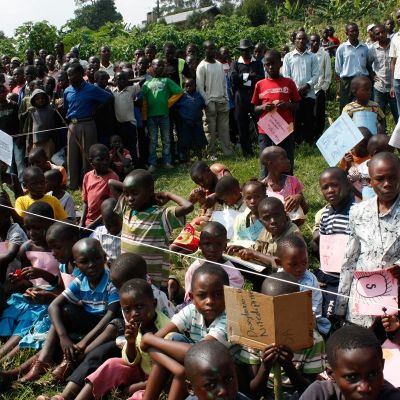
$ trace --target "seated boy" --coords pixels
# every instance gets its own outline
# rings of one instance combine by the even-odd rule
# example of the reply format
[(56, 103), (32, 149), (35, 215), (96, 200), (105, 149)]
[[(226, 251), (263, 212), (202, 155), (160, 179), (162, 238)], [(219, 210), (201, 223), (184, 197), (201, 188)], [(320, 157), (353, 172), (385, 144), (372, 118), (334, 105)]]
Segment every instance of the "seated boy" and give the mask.
[[(295, 353), (287, 346), (277, 346), (273, 344), (266, 347), (262, 353), (258, 360), (258, 367), (253, 366), (252, 371), (248, 380), (246, 391), (250, 392), (252, 398), (258, 398), (261, 396), (269, 400), (274, 398), (273, 393), (273, 375), (272, 368), (276, 362), (281, 366), (282, 372), (282, 387), (283, 395), (289, 395), (299, 396), (295, 392), (301, 393), (316, 379), (317, 375), (324, 371), (325, 367), (324, 354), (324, 342), (321, 336), (314, 329), (314, 344), (310, 347)], [(271, 296), (276, 296), (298, 292), (299, 288), (295, 285), (296, 279), (285, 272), (276, 272), (264, 281), (261, 292), (266, 295)], [(240, 383), (245, 386), (245, 380)], [(281, 280), (271, 279), (271, 278), (277, 278)]]
[(227, 348), (217, 341), (202, 341), (193, 345), (185, 355), (184, 362), (185, 372), (187, 379), (188, 390), (190, 394), (185, 400), (216, 400), (220, 399), (229, 400), (244, 400), (249, 399), (238, 391), (238, 384), (234, 361)]
[(310, 385), (300, 398), (300, 400), (353, 400), (358, 399), (381, 400), (400, 400), (400, 390), (395, 388), (388, 382), (384, 380), (383, 372), (384, 362), (381, 345), (371, 330), (355, 325), (347, 325), (334, 333), (327, 342), (327, 359), (329, 366), (327, 372), (331, 379), (324, 381), (316, 381)]
[(54, 218), (60, 220), (66, 220), (69, 216), (62, 206), (60, 202), (56, 197), (45, 194), (46, 192), (45, 177), (43, 171), (37, 166), (26, 167), (23, 174), (24, 184), (28, 192), (26, 195), (18, 197), (15, 202), (15, 209), (17, 214), (21, 217), (23, 217), (24, 213), (29, 207), (32, 204), (38, 201), (42, 201), (47, 203), (52, 207), (54, 214)]
[(112, 135), (110, 139), (110, 151), (111, 169), (117, 173), (122, 181), (128, 173), (133, 169), (132, 162), (132, 158), (130, 152), (125, 148), (123, 146), (121, 137), (118, 135)]
[[(226, 249), (227, 241), (227, 232), (224, 226), (217, 222), (210, 221), (204, 227), (200, 235), (199, 247), (205, 259), (209, 261), (220, 263), (228, 275), (229, 277), (229, 286), (240, 288), (243, 286), (244, 280), (242, 275), (230, 261), (226, 261), (223, 257), (223, 254)], [(206, 263), (196, 259), (190, 266), (186, 272), (185, 277), (185, 301), (187, 304), (190, 300), (190, 293), (193, 274), (197, 269)]]
[(122, 226), (122, 220), (118, 214), (116, 214), (114, 210), (117, 204), (117, 200), (113, 198), (108, 198), (102, 202), (101, 209), (102, 225), (96, 227), (94, 231), (90, 236), (99, 241), (107, 256), (107, 264), (110, 266), (120, 254), (121, 250), (121, 243), (120, 238)]
[(67, 178), (67, 173), (64, 167), (53, 164), (48, 160), (45, 150), (41, 147), (34, 147), (29, 153), (28, 157), (28, 161), (29, 165), (38, 167), (44, 172), (49, 171), (47, 170), (55, 169), (60, 171), (62, 175), (62, 185), (66, 187), (68, 176)]
[[(141, 346), (142, 350), (149, 352), (154, 364), (147, 383), (146, 394), (147, 399), (157, 399), (167, 382), (169, 375), (173, 374), (169, 396), (174, 396), (184, 397), (186, 392), (185, 385), (185, 377), (183, 365), (184, 358), (191, 345), (200, 341), (212, 341), (216, 340), (228, 347), (224, 294), (223, 285), (229, 285), (229, 278), (226, 272), (219, 266), (207, 264), (197, 269), (192, 277), (191, 295), (192, 303), (173, 316), (170, 323), (154, 335), (148, 333), (143, 336)], [(184, 331), (188, 333), (188, 337), (184, 335)]]

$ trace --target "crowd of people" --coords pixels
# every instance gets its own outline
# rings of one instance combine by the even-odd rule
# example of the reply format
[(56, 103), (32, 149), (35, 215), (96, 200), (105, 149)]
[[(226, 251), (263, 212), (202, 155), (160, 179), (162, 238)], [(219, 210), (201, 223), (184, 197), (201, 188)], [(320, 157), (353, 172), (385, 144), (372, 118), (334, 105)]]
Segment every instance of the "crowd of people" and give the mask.
[[(276, 399), (274, 388), (280, 380), (284, 399), (321, 400), (391, 400), (400, 399), (399, 383), (387, 381), (396, 374), (384, 368), (382, 345), (400, 349), (399, 309), (384, 308), (379, 316), (359, 313), (355, 272), (385, 271), (396, 286), (400, 277), (400, 161), (387, 136), (387, 107), (397, 123), (400, 100), (400, 33), (395, 33), (393, 19), (381, 23), (368, 26), (368, 41), (360, 42), (358, 24), (350, 23), (344, 28), (348, 40), (340, 44), (332, 26), (308, 36), (303, 28), (290, 36), (290, 41), (280, 52), (243, 38), (238, 45), (239, 58), (232, 58), (228, 49), (208, 40), (201, 49), (189, 43), (184, 52), (167, 42), (161, 50), (151, 44), (134, 52), (134, 61), (112, 62), (111, 48), (102, 46), (100, 55), (81, 60), (77, 46), (65, 55), (63, 43), (56, 43), (53, 54), (27, 50), (25, 61), (3, 54), (0, 90), (0, 129), (13, 137), (13, 165), (0, 161), (0, 338), (0, 366), (16, 360), (21, 349), (35, 349), (34, 355), (22, 364), (0, 371), (0, 391), (12, 390), (13, 385), (34, 382), (50, 370), (52, 382), (65, 386), (60, 395), (39, 395), (38, 400), (99, 399), (117, 388), (131, 399), (157, 400), (163, 391), (171, 399)], [(262, 351), (230, 341), (225, 310), (224, 285), (242, 289), (246, 280), (256, 292), (269, 296), (287, 295), (312, 288), (313, 345), (296, 352), (287, 345), (268, 344)], [(341, 108), (356, 124), (365, 110), (374, 116), (370, 125), (357, 125), (363, 139), (343, 157), (338, 166), (315, 172), (326, 205), (316, 214), (311, 243), (307, 244), (300, 230), (309, 208), (302, 183), (294, 174), (295, 146), (303, 141), (313, 145), (325, 130), (327, 93), (334, 75), (337, 81), (337, 96)], [(167, 190), (155, 191), (155, 173), (161, 167), (171, 171), (177, 163), (187, 164), (195, 188), (185, 198)], [(318, 259), (322, 242), (346, 236), (341, 271), (309, 270), (309, 248)], [(245, 158), (259, 157), (261, 177), (239, 182), (229, 169), (229, 161), (239, 147)], [(293, 124), (293, 132), (276, 146), (268, 129), (256, 123), (271, 113), (278, 113), (288, 125)], [(182, 285), (180, 277), (171, 274), (170, 251), (192, 259)], [(82, 207), (78, 213), (71, 190), (81, 189)], [(222, 153), (228, 165), (217, 162)], [(256, 275), (250, 265), (256, 265), (261, 272)], [(395, 15), (400, 25), (400, 11)]]

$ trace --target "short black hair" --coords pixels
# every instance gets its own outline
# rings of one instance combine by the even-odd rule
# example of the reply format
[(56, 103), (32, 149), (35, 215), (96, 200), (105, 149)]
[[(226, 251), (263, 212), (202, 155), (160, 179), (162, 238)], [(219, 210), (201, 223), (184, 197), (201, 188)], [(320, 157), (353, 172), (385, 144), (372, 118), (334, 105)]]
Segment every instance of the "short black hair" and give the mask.
[(142, 256), (132, 253), (123, 253), (118, 256), (112, 264), (111, 269), (112, 275), (117, 275), (124, 278), (122, 279), (126, 281), (132, 279), (145, 279), (147, 272), (147, 266), (146, 262)]
[(364, 349), (368, 348), (375, 349), (378, 356), (381, 358), (383, 357), (382, 349), (379, 340), (371, 330), (357, 325), (350, 324), (342, 327), (331, 335), (326, 344), (326, 351), (328, 362), (331, 368), (335, 369), (339, 350), (348, 351), (358, 349)]
[(294, 248), (303, 250), (307, 251), (307, 245), (303, 238), (300, 236), (295, 234), (291, 234), (279, 240), (277, 244), (276, 254), (278, 258), (282, 258), (284, 255), (287, 248)]
[[(40, 218), (42, 219), (46, 219), (50, 224), (53, 223), (49, 220), (54, 218), (54, 212), (52, 207), (47, 203), (43, 201), (37, 201), (29, 206), (27, 210), (26, 209), (27, 213), (24, 214), (24, 218), (30, 217), (35, 218), (46, 217), (48, 218)], [(31, 215), (34, 214), (36, 215)]]
[(89, 149), (89, 158), (91, 158), (95, 157), (98, 153), (103, 152), (107, 153), (107, 155), (109, 151), (106, 145), (100, 143), (96, 143), (96, 144), (91, 145)]
[(373, 136), (370, 130), (366, 127), (360, 126), (362, 127), (358, 127), (359, 130), (363, 136), (364, 139), (368, 139), (368, 140)]
[(374, 155), (369, 162), (368, 165), (369, 170), (377, 164), (378, 162), (383, 161), (392, 161), (397, 168), (398, 170), (400, 167), (400, 161), (398, 157), (392, 153), (390, 152), (381, 152), (379, 153)]
[(44, 174), (46, 180), (53, 180), (60, 186), (62, 185), (63, 177), (62, 173), (57, 169), (51, 169), (47, 171)]
[(96, 81), (102, 76), (107, 76), (109, 80), (110, 78), (110, 77), (108, 73), (106, 72), (108, 71), (101, 70), (97, 70), (94, 75), (95, 82)]
[(370, 80), (367, 76), (355, 76), (357, 77), (353, 78), (350, 85), (351, 93), (354, 93), (358, 89), (359, 85), (365, 82), (371, 85), (372, 88), (372, 84)]
[(125, 177), (124, 182), (128, 179), (132, 178), (136, 181), (135, 182), (139, 183), (145, 188), (150, 188), (154, 187), (154, 178), (151, 173), (146, 170), (142, 169), (137, 169), (132, 171)]
[(195, 271), (193, 274), (191, 284), (191, 290), (193, 291), (194, 286), (200, 276), (205, 275), (213, 275), (218, 277), (220, 282), (224, 285), (229, 285), (229, 277), (226, 271), (220, 266), (206, 261), (197, 269)]
[(263, 282), (261, 289), (261, 293), (270, 296), (277, 296), (282, 295), (299, 292), (299, 288), (298, 283), (294, 276), (284, 271), (279, 271), (281, 272), (276, 272), (268, 276)]
[(264, 56), (265, 61), (267, 58), (271, 58), (278, 59), (280, 62), (281, 60), (281, 56), (280, 52), (279, 52), (275, 50), (267, 50)]
[[(356, 27), (357, 29), (359, 28), (357, 24), (354, 22), (349, 22), (351, 23), (347, 23), (345, 26), (345, 32), (347, 32), (350, 28), (351, 27)], [(327, 28), (334, 31), (333, 28), (334, 27), (331, 27)]]
[(118, 215), (115, 211), (115, 208), (117, 204), (117, 199), (116, 199), (112, 197), (105, 199), (101, 204), (101, 214), (104, 215), (109, 215), (113, 214)]
[(123, 284), (119, 291), (120, 295), (124, 294), (128, 294), (133, 292), (141, 297), (145, 297), (150, 299), (154, 299), (154, 296), (153, 291), (151, 286), (146, 280), (137, 278), (134, 278), (129, 280)]
[(284, 204), (278, 198), (274, 197), (266, 197), (260, 201), (258, 208), (259, 210), (269, 207), (267, 208), (274, 207), (278, 207), (282, 213), (285, 213)]
[(208, 165), (205, 161), (196, 161), (192, 166), (190, 172), (190, 176), (192, 177), (196, 174), (205, 172), (211, 169), (209, 167)]
[[(78, 62), (74, 62), (69, 64), (68, 69), (72, 70), (72, 71), (81, 73), (83, 76), (84, 72), (84, 69), (82, 65)], [(77, 53), (72, 53), (75, 54)]]
[(251, 186), (255, 186), (257, 189), (262, 190), (265, 192), (266, 190), (265, 184), (260, 181), (256, 178), (252, 178), (243, 184), (242, 188), (242, 192), (244, 191), (246, 187)]
[(329, 174), (333, 174), (339, 177), (341, 181), (346, 182), (348, 181), (346, 172), (342, 169), (338, 167), (326, 167), (328, 168), (324, 169), (320, 175), (320, 179), (325, 175)]
[(44, 148), (39, 146), (39, 147), (32, 148), (28, 155), (28, 159), (32, 157), (33, 158), (38, 158), (46, 160), (48, 160), (48, 158)]
[(215, 187), (215, 193), (217, 197), (223, 196), (224, 195), (230, 193), (235, 190), (240, 190), (240, 185), (238, 180), (232, 176), (223, 176), (223, 177), (219, 179)]
[(35, 166), (30, 166), (26, 168), (25, 167), (23, 174), (23, 181), (26, 182), (29, 178), (40, 175), (44, 177), (44, 173), (43, 172), (39, 167)]
[(49, 228), (46, 234), (46, 238), (49, 239), (50, 237), (55, 238), (59, 241), (78, 241), (79, 237), (79, 227), (68, 224), (66, 224), (59, 222), (54, 222)]

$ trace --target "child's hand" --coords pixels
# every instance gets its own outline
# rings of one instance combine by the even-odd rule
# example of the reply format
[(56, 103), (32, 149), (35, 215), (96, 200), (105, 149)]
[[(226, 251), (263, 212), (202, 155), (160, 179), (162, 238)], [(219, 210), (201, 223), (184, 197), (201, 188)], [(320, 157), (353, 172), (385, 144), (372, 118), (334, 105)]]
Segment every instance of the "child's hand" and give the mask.
[(386, 315), (381, 318), (382, 324), (386, 332), (393, 332), (399, 329), (400, 327), (400, 323), (398, 317), (395, 315)]
[(54, 299), (56, 297), (55, 294), (46, 290), (38, 288), (29, 288), (24, 292), (24, 297), (28, 297), (33, 303), (40, 304), (50, 304)]
[(261, 357), (263, 363), (266, 369), (271, 369), (278, 359), (279, 356), (278, 349), (275, 345), (276, 344), (271, 344), (265, 348), (263, 353)]
[(44, 271), (39, 268), (35, 268), (31, 266), (30, 267), (26, 267), (22, 269), (22, 277), (29, 280), (34, 279), (40, 278), (43, 276), (42, 272)]
[(17, 281), (24, 279), (22, 275), (22, 269), (17, 269), (14, 273), (10, 273), (9, 272), (8, 277), (11, 283), (15, 283)]
[(284, 368), (291, 365), (292, 364), (293, 354), (292, 350), (289, 347), (282, 345), (280, 347), (279, 345), (278, 352), (279, 354), (278, 361), (281, 365)]
[(65, 357), (68, 361), (75, 361), (75, 352), (74, 345), (70, 338), (67, 336), (63, 336), (61, 337), (60, 338), (60, 345), (62, 350)]
[(394, 265), (390, 267), (389, 266), (388, 270), (395, 279), (400, 280), (400, 266), (398, 265)]
[(302, 199), (302, 195), (301, 194), (297, 194), (295, 195), (291, 195), (286, 197), (285, 200), (285, 210), (286, 212), (290, 212), (297, 209), (300, 205)]
[(149, 344), (147, 339), (154, 335), (151, 333), (145, 333), (142, 337), (141, 343), (140, 346), (142, 350), (143, 351), (147, 351), (149, 347)]
[(276, 108), (279, 110), (287, 109), (291, 107), (291, 103), (289, 102), (282, 102), (284, 101), (280, 102), (276, 105)]
[(274, 110), (276, 106), (275, 104), (271, 103), (264, 103), (262, 106), (263, 110), (267, 112), (270, 112)]
[(233, 245), (232, 246), (228, 246), (226, 252), (229, 255), (233, 255), (237, 254), (240, 250), (245, 249), (241, 246)]
[(155, 194), (155, 198), (157, 205), (163, 206), (164, 205), (170, 200), (169, 193), (170, 192), (160, 192)]
[(353, 157), (351, 153), (349, 152), (345, 154), (344, 159), (346, 163), (346, 170), (348, 171), (349, 167), (350, 168), (353, 161)]
[(76, 357), (81, 358), (81, 356), (83, 356), (85, 350), (88, 345), (84, 339), (81, 340), (81, 341), (73, 345), (74, 351)]
[(201, 199), (205, 199), (206, 195), (205, 191), (201, 188), (197, 188), (193, 190), (192, 190), (189, 196), (188, 200), (192, 203), (200, 202)]
[(134, 345), (140, 328), (140, 323), (130, 320), (128, 324), (126, 324), (124, 336), (128, 344)]
[(249, 249), (246, 248), (239, 250), (237, 254), (241, 259), (246, 260), (250, 260), (255, 259), (255, 252), (253, 249)]

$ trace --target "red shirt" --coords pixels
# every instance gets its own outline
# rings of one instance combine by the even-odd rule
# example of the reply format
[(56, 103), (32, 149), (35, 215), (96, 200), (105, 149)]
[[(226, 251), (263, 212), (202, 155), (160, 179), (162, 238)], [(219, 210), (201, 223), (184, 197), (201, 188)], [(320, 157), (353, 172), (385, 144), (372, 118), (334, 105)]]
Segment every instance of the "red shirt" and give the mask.
[(100, 216), (101, 212), (101, 205), (104, 200), (112, 196), (111, 192), (108, 186), (108, 181), (111, 179), (119, 180), (118, 176), (115, 172), (111, 170), (108, 174), (101, 176), (96, 175), (94, 169), (85, 174), (83, 179), (82, 192), (82, 199), (87, 205), (87, 214), (86, 218), (85, 225), (86, 226), (93, 222), (96, 218)]
[[(276, 79), (266, 78), (256, 83), (251, 103), (256, 106), (266, 103), (272, 103), (273, 101), (292, 102), (301, 102), (301, 97), (293, 80), (289, 78), (280, 77)], [(293, 112), (288, 109), (277, 110), (287, 123), (293, 122)], [(265, 133), (259, 126), (259, 133)], [(261, 118), (266, 114), (265, 110), (260, 117)]]
[(340, 40), (337, 38), (333, 36), (329, 37), (328, 36), (328, 40), (332, 42), (335, 45), (340, 45)]

